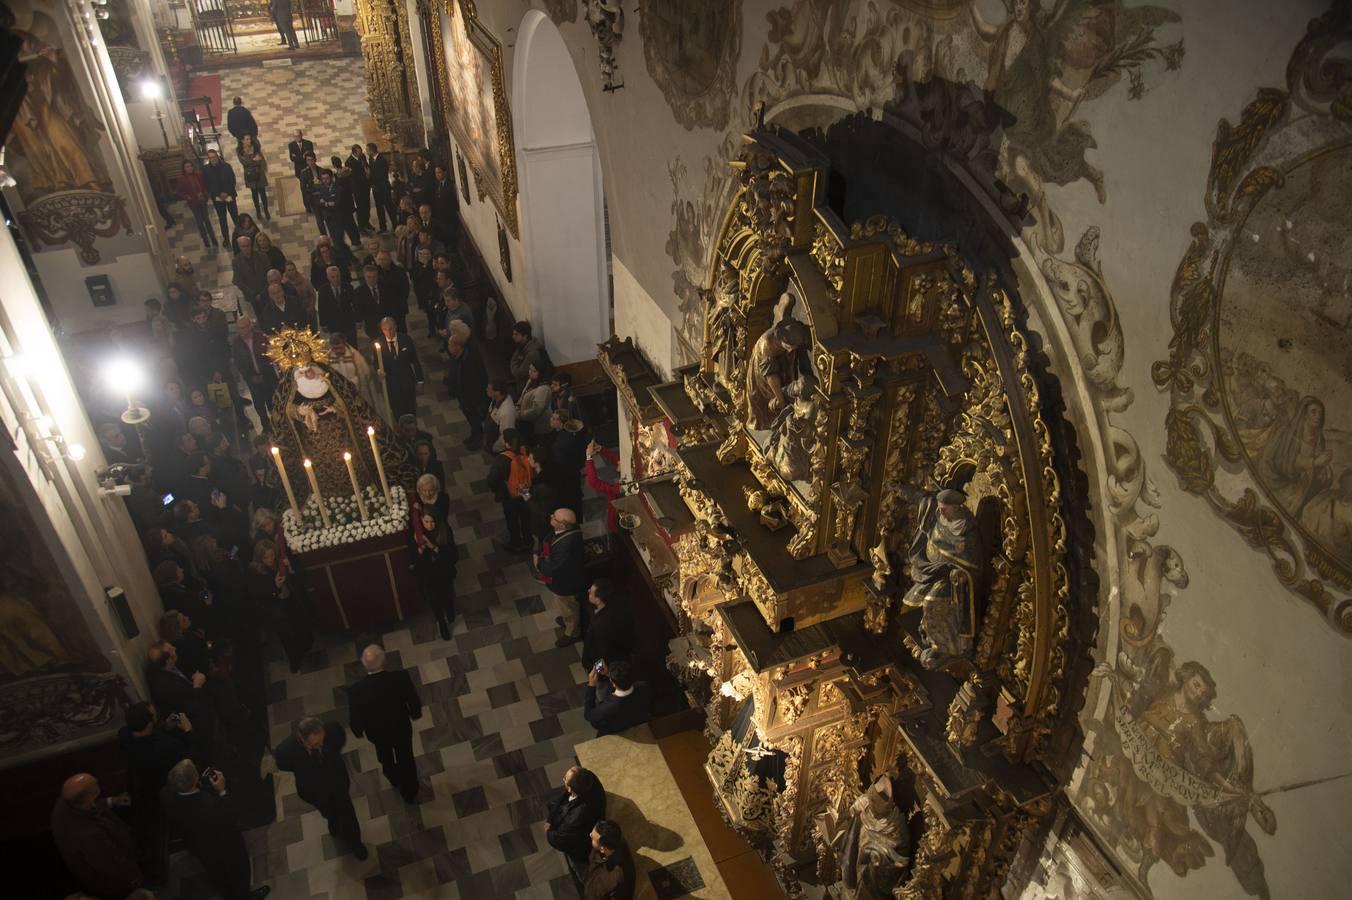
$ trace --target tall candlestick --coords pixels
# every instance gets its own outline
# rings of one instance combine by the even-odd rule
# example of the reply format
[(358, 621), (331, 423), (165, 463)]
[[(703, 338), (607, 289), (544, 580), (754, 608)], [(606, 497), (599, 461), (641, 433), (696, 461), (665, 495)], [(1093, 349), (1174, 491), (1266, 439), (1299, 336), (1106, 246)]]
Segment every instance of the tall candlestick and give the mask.
[(302, 524), (301, 513), (290, 483), (288, 475), (281, 459), (280, 448), (271, 446), (271, 452), (289, 503), (298, 527)]
[(385, 371), (383, 364), (383, 357), (381, 349), (381, 345), (379, 341), (373, 342), (375, 348), (378, 372), (380, 378), (385, 406), (387, 414), (387, 421), (393, 426), (395, 421), (389, 396), (388, 384)]
[(330, 521), (319, 487), (311, 461), (307, 458), (302, 461), (304, 468), (319, 509), (322, 522), (325, 528), (331, 527)]
[(352, 459), (352, 455), (349, 451), (344, 451), (343, 456), (354, 493), (361, 518), (363, 522), (368, 521), (368, 512), (356, 477)]
[(368, 426), (367, 432), (372, 454), (374, 459), (383, 494), (387, 505), (392, 513), (392, 501), (380, 451), (376, 440), (374, 426)]

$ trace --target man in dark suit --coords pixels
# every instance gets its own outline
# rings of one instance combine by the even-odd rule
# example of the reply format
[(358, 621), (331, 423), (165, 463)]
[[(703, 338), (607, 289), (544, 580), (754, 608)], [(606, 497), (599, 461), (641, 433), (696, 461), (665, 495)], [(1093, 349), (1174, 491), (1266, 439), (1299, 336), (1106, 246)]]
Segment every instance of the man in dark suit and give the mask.
[(316, 155), (311, 144), (311, 148), (305, 151), (303, 157), (303, 165), (297, 174), (305, 204), (307, 209), (314, 214), (320, 234), (328, 235), (324, 208), (316, 201), (315, 192), (321, 185), (321, 175), (328, 170), (318, 166)]
[(369, 166), (360, 144), (353, 144), (350, 149), (350, 153), (345, 162), (346, 167), (351, 171), (351, 182), (354, 207), (357, 225), (362, 233), (369, 234), (373, 231), (370, 220), (370, 209), (371, 191)]
[(288, 45), (291, 50), (299, 49), (299, 45), (293, 22), (293, 7), (292, 0), (270, 0), (270, 11), (276, 25), (281, 38), (280, 45)]
[(213, 149), (207, 152), (208, 161), (202, 172), (206, 192), (211, 198), (217, 214), (222, 236), (222, 245), (230, 246), (230, 232), (227, 223), (227, 214), (232, 225), (238, 218), (236, 177), (232, 167), (224, 161), (218, 152)]
[(408, 297), (410, 290), (410, 283), (406, 270), (394, 264), (392, 255), (386, 250), (381, 250), (376, 254), (375, 263), (378, 270), (382, 295), (386, 304), (382, 311), (382, 315), (394, 318), (401, 333), (407, 333), (406, 317), (408, 310)]
[(269, 284), (267, 297), (261, 304), (259, 308), (260, 323), (263, 330), (268, 333), (275, 333), (285, 327), (303, 329), (307, 327), (308, 322), (303, 306), (299, 301), (288, 297), (281, 284)]
[(578, 765), (566, 770), (564, 777), (564, 793), (549, 803), (546, 822), (546, 839), (550, 846), (565, 854), (569, 862), (579, 870), (584, 870), (592, 848), (589, 835), (595, 823), (606, 816), (606, 794), (599, 780), (592, 772)]
[[(598, 736), (618, 733), (649, 720), (651, 716), (653, 692), (649, 682), (633, 681), (631, 665), (622, 661), (612, 665), (603, 666), (599, 673), (594, 666), (589, 672), (584, 707), (584, 715), (587, 721), (597, 729)], [(603, 674), (609, 679), (611, 690), (598, 700), (598, 685)]]
[(579, 597), (585, 589), (583, 574), (583, 541), (575, 513), (568, 508), (559, 508), (548, 518), (553, 532), (533, 558), (539, 577), (559, 599), (563, 614), (555, 620), (563, 630), (555, 645), (563, 647), (582, 639), (582, 623)]
[(288, 145), (288, 154), (293, 166), (295, 176), (299, 179), (302, 171), (306, 168), (307, 162), (306, 157), (315, 153), (315, 147), (313, 142), (305, 138), (301, 129), (297, 129), (294, 133), (294, 138)]
[(629, 609), (617, 597), (613, 583), (607, 578), (597, 578), (588, 591), (588, 602), (592, 608), (591, 619), (585, 634), (582, 659), (589, 669), (599, 660), (612, 664), (622, 661), (632, 661), (635, 639), (634, 623)]
[(258, 124), (248, 108), (244, 106), (242, 98), (235, 95), (232, 107), (228, 112), (226, 118), (227, 131), (235, 138), (237, 143), (247, 134), (253, 138), (256, 144), (258, 139)]
[[(51, 836), (64, 862), (85, 891), (101, 897), (125, 897), (129, 893), (145, 886), (146, 880), (137, 860), (136, 847), (132, 832), (111, 807), (129, 805), (127, 796), (102, 798), (97, 778), (88, 773), (79, 773), (66, 779), (51, 814)], [(26, 893), (20, 889), (13, 897)]]
[(350, 795), (350, 777), (342, 753), (346, 740), (346, 731), (335, 721), (323, 722), (314, 718), (304, 718), (296, 725), (296, 734), (285, 739), (273, 752), (278, 769), (294, 773), (298, 796), (321, 812), (328, 824), (329, 832), (359, 860), (367, 859), (368, 852), (361, 840), (360, 829)]
[(457, 323), (460, 327), (451, 329), (447, 343), (448, 355), (448, 365), (445, 381), (451, 396), (457, 399), (471, 430), (463, 445), (468, 449), (474, 449), (480, 446), (483, 440), (483, 422), (487, 414), (487, 402), (485, 391), (488, 380), (486, 368), (470, 335), (468, 328), (461, 323)]
[[(355, 217), (355, 195), (352, 170), (344, 166), (342, 159), (335, 155), (330, 158), (333, 175), (333, 183), (336, 190), (341, 227), (354, 246), (360, 246), (361, 236)], [(330, 222), (330, 234), (332, 237), (332, 222)]]
[(459, 202), (454, 181), (451, 177), (448, 166), (438, 164), (434, 168), (434, 179), (432, 191), (432, 209), (435, 228), (434, 233), (445, 246), (450, 248), (455, 246), (459, 220)]
[(269, 894), (270, 887), (250, 888), (251, 873), (249, 856), (223, 776), (219, 771), (207, 770), (207, 792), (201, 789), (198, 770), (191, 760), (183, 759), (171, 769), (160, 799), (172, 830), (183, 837), (190, 852), (199, 860), (211, 881), (226, 900), (261, 900)]
[(354, 348), (356, 343), (357, 300), (354, 290), (342, 277), (342, 270), (337, 266), (329, 266), (325, 271), (326, 281), (318, 290), (316, 308), (319, 325), (322, 331), (343, 334)]
[(406, 670), (385, 671), (386, 655), (380, 646), (372, 644), (363, 651), (361, 661), (367, 673), (362, 680), (350, 686), (348, 692), (351, 731), (357, 737), (365, 737), (374, 745), (385, 777), (399, 791), (405, 802), (412, 803), (431, 798), (431, 788), (419, 784), (416, 762), (413, 755), (411, 722), (421, 717), (422, 706), (411, 678)]
[(236, 322), (236, 333), (231, 342), (231, 355), (235, 366), (248, 384), (252, 401), (263, 428), (267, 430), (270, 424), (269, 413), (271, 404), (278, 382), (275, 368), (266, 355), (267, 337), (255, 330), (253, 319), (242, 315)]
[[(393, 201), (390, 180), (390, 160), (379, 148), (376, 143), (367, 143), (367, 154), (369, 162), (369, 180), (376, 209), (380, 232), (385, 233), (392, 227), (398, 224), (397, 208)], [(389, 225), (387, 228), (387, 212)]]
[(189, 713), (199, 725), (205, 717), (197, 714), (203, 706), (201, 688), (206, 684), (206, 675), (199, 671), (185, 673), (178, 666), (177, 651), (173, 644), (166, 641), (153, 644), (147, 649), (146, 679), (149, 691), (157, 709), (164, 714)]
[(355, 316), (363, 323), (364, 330), (368, 338), (374, 341), (380, 339), (380, 321), (387, 315), (382, 304), (384, 300), (379, 279), (379, 271), (375, 265), (366, 265), (362, 271), (363, 283), (356, 288), (353, 295)]
[(416, 414), (417, 387), (424, 381), (424, 375), (413, 341), (408, 335), (399, 332), (394, 317), (384, 317), (380, 324), (382, 336), (382, 361), (392, 414), (396, 417), (406, 414)]

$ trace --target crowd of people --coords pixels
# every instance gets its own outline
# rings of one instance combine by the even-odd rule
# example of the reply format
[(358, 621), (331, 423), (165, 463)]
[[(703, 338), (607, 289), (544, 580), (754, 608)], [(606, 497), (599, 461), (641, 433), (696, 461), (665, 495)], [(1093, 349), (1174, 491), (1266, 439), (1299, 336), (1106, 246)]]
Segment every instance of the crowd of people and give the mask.
[[(316, 640), (304, 566), (288, 549), (279, 518), (285, 500), (269, 453), (270, 433), (290, 411), (273, 405), (280, 374), (267, 355), (269, 335), (284, 327), (315, 329), (330, 340), (333, 371), (350, 382), (410, 446), (417, 470), (407, 529), (413, 576), (446, 641), (453, 626), (457, 549), (442, 453), (487, 453), (492, 459), (487, 483), (507, 522), (500, 550), (532, 559), (538, 579), (560, 600), (557, 641), (560, 648), (580, 641), (587, 678), (585, 715), (600, 734), (615, 733), (649, 718), (653, 692), (633, 675), (634, 621), (609, 580), (587, 575), (581, 529), (584, 480), (609, 500), (621, 490), (597, 470), (596, 459), (617, 460), (592, 439), (567, 372), (557, 370), (526, 320), (513, 325), (511, 354), (498, 360), (460, 288), (461, 230), (449, 169), (424, 151), (396, 186), (389, 180), (395, 164), (372, 143), (321, 169), (313, 144), (296, 131), (287, 151), (320, 234), (307, 261), (291, 259), (263, 229), (271, 221), (266, 154), (253, 118), (238, 97), (228, 122), (257, 216), (237, 212), (235, 168), (214, 148), (201, 168), (186, 162), (177, 193), (193, 211), (206, 250), (228, 248), (239, 307), (231, 309), (199, 282), (192, 258), (181, 255), (164, 297), (147, 300), (144, 340), (163, 377), (145, 400), (151, 418), (133, 429), (92, 393), (87, 398), (106, 458), (130, 487), (126, 501), (164, 609), (144, 662), (148, 699), (128, 707), (119, 739), (127, 763), (128, 793), (104, 798), (97, 778), (81, 772), (65, 782), (52, 817), (54, 838), (71, 871), (95, 897), (144, 897), (165, 878), (170, 843), (180, 841), (226, 900), (267, 895), (268, 887), (253, 887), (242, 831), (275, 819), (272, 771), (293, 772), (298, 797), (321, 812), (340, 847), (359, 859), (367, 858), (343, 753), (349, 733), (374, 745), (384, 775), (409, 804), (434, 801), (412, 758), (412, 722), (422, 716), (422, 702), (407, 672), (387, 669), (383, 648), (372, 644), (360, 657), (367, 675), (349, 688), (349, 723), (302, 718), (280, 745), (270, 747), (267, 666), (275, 644), (295, 674), (303, 669)], [(634, 866), (617, 824), (605, 819), (604, 793), (594, 775), (574, 767), (548, 817), (548, 841), (567, 855), (585, 897), (631, 897)], [(424, 402), (457, 402), (470, 428), (463, 447), (442, 448), (418, 425), (416, 405), (428, 373), (408, 330), (410, 309), (420, 309), (444, 360), (443, 387)], [(215, 207), (221, 239), (213, 233), (207, 203)], [(374, 204), (380, 233), (370, 223)]]

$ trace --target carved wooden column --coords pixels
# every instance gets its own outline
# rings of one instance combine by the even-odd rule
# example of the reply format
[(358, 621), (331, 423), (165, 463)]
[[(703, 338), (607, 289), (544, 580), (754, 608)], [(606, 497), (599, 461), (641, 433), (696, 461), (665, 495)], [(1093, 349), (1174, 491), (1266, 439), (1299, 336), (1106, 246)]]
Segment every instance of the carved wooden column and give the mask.
[(368, 104), (372, 114), (384, 132), (393, 140), (406, 147), (423, 147), (424, 138), (416, 78), (416, 63), (408, 18), (407, 6), (399, 0), (356, 0), (356, 26), (360, 35), (367, 82)]

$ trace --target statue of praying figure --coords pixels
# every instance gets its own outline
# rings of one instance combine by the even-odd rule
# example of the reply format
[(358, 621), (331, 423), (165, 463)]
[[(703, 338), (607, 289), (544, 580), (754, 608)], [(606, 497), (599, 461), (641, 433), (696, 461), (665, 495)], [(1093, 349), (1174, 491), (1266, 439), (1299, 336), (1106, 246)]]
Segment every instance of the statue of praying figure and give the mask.
[(787, 387), (796, 382), (801, 383), (800, 394), (806, 397), (817, 385), (809, 350), (811, 338), (807, 325), (791, 316), (794, 299), (785, 292), (777, 305), (775, 321), (757, 340), (753, 347), (747, 369), (748, 426), (753, 430), (770, 429), (776, 417), (788, 404)]
[(894, 889), (903, 883), (910, 865), (910, 841), (905, 818), (894, 800), (891, 778), (884, 773), (850, 806), (846, 826), (837, 833), (833, 842), (841, 877), (842, 897), (848, 900), (892, 900)]
[(909, 573), (912, 584), (902, 600), (907, 606), (922, 608), (919, 662), (927, 668), (935, 668), (953, 658), (967, 655), (971, 649), (976, 626), (978, 587), (987, 556), (976, 518), (966, 506), (964, 493), (947, 488), (921, 501), (918, 517), (920, 525), (908, 551)]

